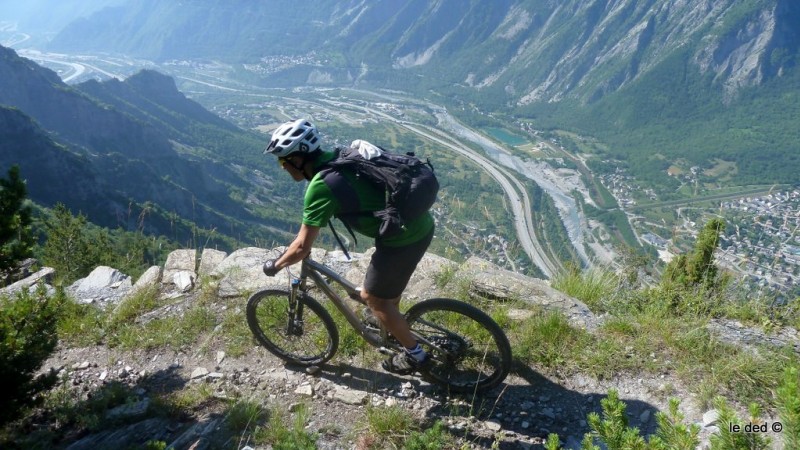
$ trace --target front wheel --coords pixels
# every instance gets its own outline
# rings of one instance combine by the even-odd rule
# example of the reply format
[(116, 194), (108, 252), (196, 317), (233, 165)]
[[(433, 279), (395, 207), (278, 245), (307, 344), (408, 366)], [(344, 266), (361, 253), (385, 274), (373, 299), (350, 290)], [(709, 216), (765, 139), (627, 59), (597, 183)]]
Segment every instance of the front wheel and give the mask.
[(498, 324), (485, 313), (469, 304), (457, 300), (436, 298), (417, 303), (406, 312), (406, 318), (413, 333), (420, 337), (421, 344), (433, 359), (431, 367), (423, 373), (423, 377), (454, 392), (465, 393), (474, 393), (489, 390), (500, 384), (509, 373), (512, 362), (511, 348), (507, 338)]
[(335, 353), (338, 347), (338, 330), (328, 311), (316, 300), (304, 293), (298, 292), (294, 307), (290, 308), (290, 294), (289, 290), (274, 289), (258, 291), (250, 297), (247, 304), (246, 313), (248, 324), (256, 340), (272, 353), (288, 362), (305, 366), (318, 365), (328, 361)]

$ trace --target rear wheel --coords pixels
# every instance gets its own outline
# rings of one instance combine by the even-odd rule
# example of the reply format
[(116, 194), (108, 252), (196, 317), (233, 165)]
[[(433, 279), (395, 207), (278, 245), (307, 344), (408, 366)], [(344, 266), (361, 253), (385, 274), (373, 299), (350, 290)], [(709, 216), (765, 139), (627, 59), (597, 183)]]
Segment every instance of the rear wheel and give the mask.
[(507, 338), (502, 330), (493, 319), (480, 310), (466, 303), (450, 299), (431, 299), (416, 304), (407, 311), (406, 317), (412, 331), (431, 343), (420, 342), (426, 351), (431, 355), (433, 362), (430, 368), (424, 373), (423, 377), (454, 392), (467, 393), (481, 392), (494, 388), (504, 380), (510, 371), (512, 360), (511, 348)]
[(338, 330), (328, 311), (316, 300), (304, 293), (299, 293), (293, 313), (291, 312), (289, 302), (290, 294), (288, 290), (261, 290), (251, 296), (247, 304), (246, 315), (249, 327), (257, 341), (272, 353), (288, 362), (306, 366), (322, 364), (330, 359), (335, 353), (338, 347)]

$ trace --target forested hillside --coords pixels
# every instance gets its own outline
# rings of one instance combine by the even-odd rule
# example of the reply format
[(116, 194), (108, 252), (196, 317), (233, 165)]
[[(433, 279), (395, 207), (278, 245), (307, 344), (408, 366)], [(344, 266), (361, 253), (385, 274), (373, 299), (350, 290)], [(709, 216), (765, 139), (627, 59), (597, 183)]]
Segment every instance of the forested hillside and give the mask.
[[(282, 222), (274, 206), (285, 200), (262, 187), (287, 180), (271, 178), (279, 168), (261, 159), (262, 137), (239, 129), (205, 110), (179, 92), (171, 78), (154, 72), (143, 71), (125, 81), (91, 82), (72, 87), (62, 83), (56, 74), (16, 55), (12, 50), (0, 47), (0, 104), (2, 117), (0, 165), (7, 168), (16, 163), (27, 180), (32, 200), (44, 206), (62, 203), (87, 216), (90, 221), (109, 228), (138, 229), (166, 236), (184, 244), (213, 243), (229, 248), (235, 240), (246, 242), (284, 238), (267, 226)], [(255, 172), (261, 178), (252, 180)]]

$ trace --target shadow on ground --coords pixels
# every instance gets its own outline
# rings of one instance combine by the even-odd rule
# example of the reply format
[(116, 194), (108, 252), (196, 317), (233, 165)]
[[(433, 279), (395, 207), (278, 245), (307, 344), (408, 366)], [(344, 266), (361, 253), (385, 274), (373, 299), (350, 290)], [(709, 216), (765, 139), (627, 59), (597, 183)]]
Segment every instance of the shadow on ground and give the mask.
[[(585, 393), (572, 390), (551, 381), (528, 366), (517, 363), (508, 382), (482, 395), (451, 395), (439, 388), (414, 377), (400, 377), (381, 371), (339, 363), (324, 367), (317, 376), (350, 389), (407, 399), (408, 392), (413, 391), (438, 400), (437, 405), (426, 410), (425, 415), (430, 422), (452, 418), (454, 422), (449, 428), (451, 434), (486, 448), (514, 449), (525, 448), (543, 448), (543, 443), (552, 432), (558, 435), (564, 448), (573, 449), (580, 448), (583, 436), (591, 431), (587, 421), (588, 415), (593, 412), (602, 416), (601, 400), (607, 397), (607, 392), (595, 392)], [(646, 437), (655, 433), (657, 426), (654, 418), (659, 409), (645, 402), (636, 400), (622, 400), (626, 407), (628, 425), (639, 429), (641, 434)], [(413, 388), (403, 390), (402, 385), (409, 382)], [(294, 368), (299, 372), (306, 369)]]

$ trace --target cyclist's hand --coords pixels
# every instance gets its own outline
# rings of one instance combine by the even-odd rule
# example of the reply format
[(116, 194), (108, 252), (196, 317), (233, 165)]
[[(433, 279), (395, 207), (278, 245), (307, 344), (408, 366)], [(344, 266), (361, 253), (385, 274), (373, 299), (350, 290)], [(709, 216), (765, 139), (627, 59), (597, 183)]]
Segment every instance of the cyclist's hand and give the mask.
[(266, 261), (263, 266), (263, 272), (269, 277), (274, 277), (280, 270), (275, 265), (277, 259), (271, 259), (267, 261)]

